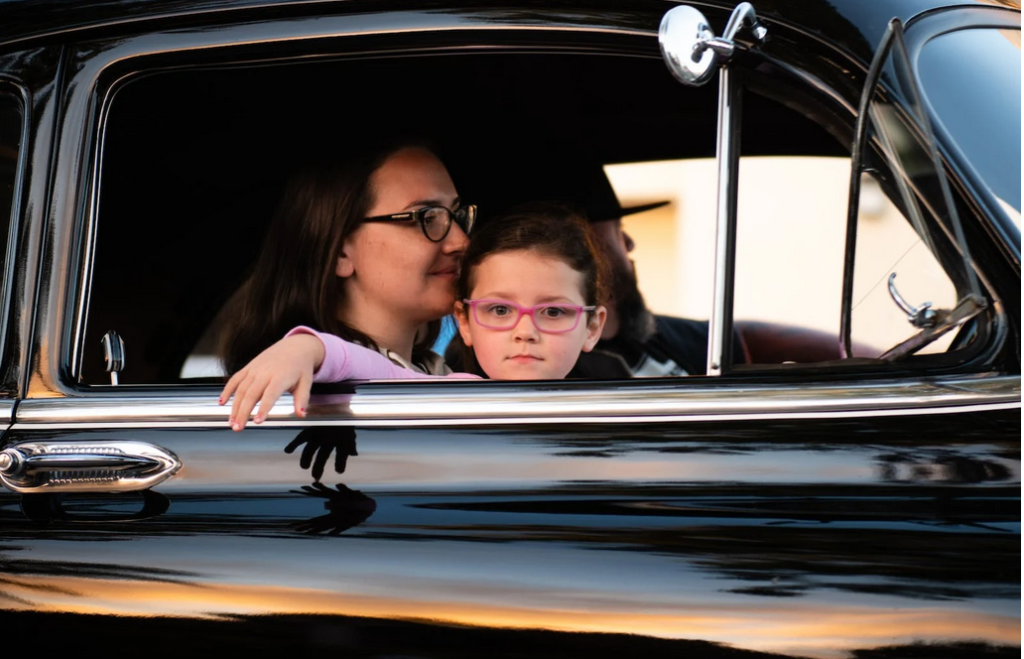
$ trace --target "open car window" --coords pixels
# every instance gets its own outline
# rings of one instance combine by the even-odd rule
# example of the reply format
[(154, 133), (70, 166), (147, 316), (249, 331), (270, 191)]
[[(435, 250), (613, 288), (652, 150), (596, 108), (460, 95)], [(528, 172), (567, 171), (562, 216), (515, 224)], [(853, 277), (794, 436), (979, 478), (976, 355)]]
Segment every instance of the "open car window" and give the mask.
[[(284, 56), (255, 64), (231, 60), (201, 68), (173, 67), (126, 76), (113, 93), (103, 128), (92, 272), (76, 379), (86, 385), (109, 383), (99, 338), (115, 329), (126, 343), (122, 384), (165, 384), (216, 381), (224, 374), (215, 350), (224, 310), (250, 269), (287, 173), (317, 150), (343, 150), (351, 135), (399, 127), (427, 132), (438, 145), (461, 194), (488, 213), (527, 193), (510, 162), (558, 158), (561, 150), (585, 150), (604, 165), (624, 204), (671, 200), (671, 205), (625, 220), (637, 244), (635, 255), (641, 290), (655, 313), (707, 320), (713, 250), (713, 228), (703, 218), (714, 203), (713, 188), (701, 183), (714, 168), (717, 99), (715, 85), (688, 89), (671, 80), (650, 39), (614, 41), (580, 48), (532, 46), (438, 54), (412, 39), (375, 57), (371, 43), (356, 58), (342, 47), (313, 57)], [(825, 335), (838, 351), (842, 279), (842, 244), (825, 245), (818, 232), (841, 236), (844, 229), (844, 172), (848, 176), (854, 119), (820, 111), (830, 101), (796, 81), (752, 56), (737, 63), (752, 88), (777, 87), (777, 95), (745, 94), (736, 319), (788, 324)], [(865, 194), (877, 194), (882, 211), (864, 202), (864, 213), (884, 214), (905, 243), (926, 240), (910, 221), (897, 189), (864, 185)], [(858, 247), (866, 295), (884, 291), (873, 284), (879, 269), (907, 261), (886, 233), (874, 245)], [(865, 304), (857, 306), (854, 340), (878, 351), (852, 356), (873, 359), (906, 337), (887, 334)], [(928, 297), (944, 301), (951, 287), (948, 262), (932, 259)], [(457, 92), (434, 95), (414, 92), (423, 80), (458, 81)], [(752, 362), (764, 365), (812, 361), (784, 353)], [(909, 272), (898, 280), (908, 299), (919, 300)], [(382, 89), (402, 102), (379, 103)], [(781, 100), (794, 89), (806, 101)], [(936, 344), (929, 349), (944, 353), (949, 344)], [(345, 103), (337, 102), (338, 88), (346, 90)]]

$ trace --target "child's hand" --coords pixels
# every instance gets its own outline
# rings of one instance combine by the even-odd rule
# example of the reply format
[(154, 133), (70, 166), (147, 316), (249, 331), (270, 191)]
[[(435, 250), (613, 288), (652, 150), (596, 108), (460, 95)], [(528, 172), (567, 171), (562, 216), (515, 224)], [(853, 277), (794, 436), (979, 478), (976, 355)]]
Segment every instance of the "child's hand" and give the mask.
[(264, 351), (231, 377), (222, 391), (218, 403), (223, 406), (234, 393), (234, 400), (229, 422), (233, 430), (240, 431), (244, 428), (254, 407), (260, 403), (254, 422), (258, 424), (263, 422), (280, 396), (286, 391), (293, 393), (295, 413), (300, 417), (305, 416), (305, 408), (308, 403), (314, 372), (323, 361), (325, 354), (323, 343), (314, 334), (298, 334), (282, 339)]

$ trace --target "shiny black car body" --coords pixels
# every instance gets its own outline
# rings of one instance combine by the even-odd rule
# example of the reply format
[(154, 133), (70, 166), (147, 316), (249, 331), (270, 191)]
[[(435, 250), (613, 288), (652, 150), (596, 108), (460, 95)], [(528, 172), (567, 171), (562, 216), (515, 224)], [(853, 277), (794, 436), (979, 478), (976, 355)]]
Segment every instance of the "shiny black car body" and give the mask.
[[(921, 206), (919, 227), (958, 294), (973, 291), (979, 306), (941, 352), (804, 364), (725, 364), (717, 376), (649, 380), (518, 383), (373, 382), (323, 389), (306, 419), (292, 417), (286, 400), (264, 425), (233, 434), (216, 399), (218, 378), (185, 378), (182, 369), (251, 263), (282, 176), (318, 148), (342, 148), (347, 131), (416, 128), (441, 143), (463, 195), (500, 205), (519, 182), (502, 163), (529, 152), (553, 158), (582, 144), (603, 164), (715, 157), (717, 84), (688, 88), (673, 80), (659, 53), (658, 28), (668, 2), (248, 2), (243, 0), (96, 2), (0, 2), (0, 206), (7, 238), (2, 284), (0, 400), (8, 489), (0, 490), (0, 621), (20, 639), (50, 650), (129, 647), (146, 657), (228, 651), (343, 656), (596, 656), (641, 652), (657, 656), (1020, 656), (1020, 179), (1018, 146), (984, 110), (1019, 112), (1019, 91), (983, 86), (1006, 60), (985, 55), (993, 33), (1016, 45), (1019, 86), (1019, 4), (997, 2), (762, 0), (754, 6), (770, 37), (762, 44), (738, 33), (731, 69), (743, 90), (742, 149), (748, 155), (850, 156), (864, 118), (859, 110), (879, 44), (898, 29), (927, 96), (924, 129), (899, 64), (888, 64), (868, 94), (937, 160), (928, 182), (914, 177), (934, 161), (912, 157), (900, 165), (869, 126), (862, 161), (908, 218)], [(167, 451), (170, 479), (114, 493), (129, 463), (97, 467), (125, 442)], [(920, 70), (931, 39), (984, 33), (977, 50), (951, 46), (937, 76)], [(36, 445), (93, 460), (15, 473)], [(125, 364), (113, 386), (98, 346), (108, 329), (125, 339)], [(717, 32), (727, 23), (733, 2), (696, 2)]]

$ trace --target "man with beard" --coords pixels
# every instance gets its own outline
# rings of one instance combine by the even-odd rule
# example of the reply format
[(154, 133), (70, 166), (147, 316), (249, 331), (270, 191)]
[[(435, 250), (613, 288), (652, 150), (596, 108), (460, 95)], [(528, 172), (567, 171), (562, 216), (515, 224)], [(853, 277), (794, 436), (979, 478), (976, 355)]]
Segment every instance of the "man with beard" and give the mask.
[[(663, 206), (669, 202), (661, 202), (626, 208), (621, 206), (602, 168), (590, 173), (590, 180), (576, 201), (584, 209), (608, 257), (612, 277), (607, 319), (601, 340), (591, 353), (584, 353), (570, 377), (615, 377), (617, 369), (622, 376), (622, 368), (613, 364), (613, 359), (622, 360), (626, 376), (641, 377), (696, 375), (707, 373), (708, 322), (651, 314), (638, 288), (634, 264), (629, 255), (635, 244), (622, 228), (621, 218)], [(735, 363), (743, 363), (745, 352), (739, 340), (734, 339), (733, 354)]]
[[(709, 328), (708, 322), (651, 314), (638, 288), (634, 264), (629, 255), (634, 246), (632, 239), (622, 230), (621, 217), (661, 207), (669, 202), (661, 202), (626, 208), (621, 207), (603, 168), (588, 170), (589, 181), (576, 189), (575, 203), (583, 208), (607, 254), (612, 275), (611, 294), (606, 321), (601, 340), (591, 352), (583, 354), (569, 377), (604, 378), (706, 375)], [(768, 322), (736, 321), (733, 330), (732, 364), (820, 363), (840, 359), (837, 337), (826, 332)], [(879, 354), (876, 348), (855, 343), (854, 354), (865, 355)]]

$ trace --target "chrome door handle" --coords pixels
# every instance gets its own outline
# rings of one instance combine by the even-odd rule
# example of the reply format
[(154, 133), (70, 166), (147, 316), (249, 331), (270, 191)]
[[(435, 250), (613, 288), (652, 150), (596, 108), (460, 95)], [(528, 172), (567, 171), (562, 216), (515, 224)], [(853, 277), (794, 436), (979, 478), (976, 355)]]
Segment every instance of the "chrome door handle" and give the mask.
[(86, 443), (68, 442), (30, 442), (12, 445), (0, 451), (0, 481), (11, 490), (21, 493), (67, 492), (124, 492), (148, 489), (172, 476), (182, 466), (180, 460), (171, 452), (148, 443), (125, 441), (99, 441)]

